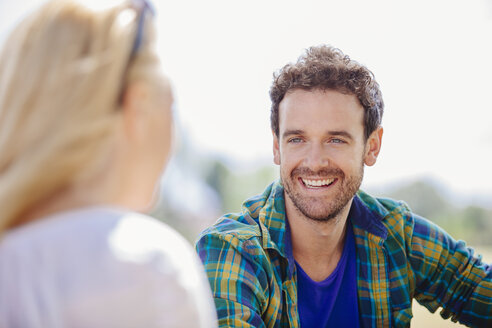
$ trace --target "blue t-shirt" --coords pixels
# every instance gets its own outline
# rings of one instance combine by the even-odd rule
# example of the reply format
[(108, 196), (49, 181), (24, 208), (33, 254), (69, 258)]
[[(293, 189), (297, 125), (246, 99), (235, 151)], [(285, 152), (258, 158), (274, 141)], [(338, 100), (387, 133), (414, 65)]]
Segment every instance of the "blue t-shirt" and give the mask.
[[(343, 252), (339, 262), (335, 270), (324, 281), (318, 282), (312, 280), (303, 270), (300, 265), (296, 262), (297, 273), (298, 311), (302, 328), (312, 328), (334, 327), (341, 328), (345, 327), (356, 328), (360, 327), (359, 323), (358, 302), (357, 294), (356, 259), (355, 241), (352, 228), (349, 220), (347, 223), (347, 230)], [(290, 238), (286, 238), (290, 244)]]

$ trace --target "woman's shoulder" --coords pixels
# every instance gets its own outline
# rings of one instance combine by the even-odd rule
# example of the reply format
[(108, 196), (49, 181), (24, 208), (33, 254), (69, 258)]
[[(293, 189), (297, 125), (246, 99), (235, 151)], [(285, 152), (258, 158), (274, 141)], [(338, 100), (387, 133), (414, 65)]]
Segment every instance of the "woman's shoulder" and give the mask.
[(114, 210), (110, 213), (106, 213), (106, 218), (107, 222), (102, 236), (108, 251), (121, 261), (129, 261), (139, 263), (151, 263), (157, 266), (167, 264), (171, 264), (177, 268), (186, 269), (186, 266), (195, 265), (195, 261), (196, 255), (190, 243), (171, 227), (166, 224), (151, 217), (140, 213), (119, 211)]
[[(198, 327), (208, 327), (214, 316), (212, 300), (201, 265), (191, 245), (171, 227), (149, 216), (115, 208), (88, 208), (55, 215), (10, 232), (5, 237), (0, 243), (0, 279), (3, 271), (8, 279), (0, 282), (0, 286), (9, 286), (9, 295), (17, 295), (24, 289), (27, 299), (37, 299), (40, 304), (34, 305), (32, 311), (40, 311), (55, 300), (53, 311), (60, 314), (68, 322), (83, 322), (88, 326), (97, 326), (113, 313), (118, 313), (118, 323), (127, 326), (141, 326), (141, 323), (166, 322), (169, 327), (179, 327), (181, 322), (203, 322)], [(38, 294), (35, 286), (44, 286), (46, 293)], [(176, 325), (170, 324), (175, 319)]]
[(188, 242), (171, 227), (147, 215), (113, 207), (88, 207), (54, 214), (7, 232), (3, 238), (2, 243), (27, 244), (54, 244), (61, 243), (67, 246), (78, 243), (91, 242), (101, 246), (105, 243), (108, 247), (117, 246), (122, 250), (146, 251), (153, 250), (168, 250), (170, 246), (189, 248)]
[(184, 269), (188, 266), (195, 266), (196, 257), (190, 244), (177, 232), (166, 224), (146, 215), (117, 208), (103, 207), (94, 207), (59, 213), (7, 232), (0, 242), (0, 254), (14, 256), (37, 262), (42, 260), (45, 265), (48, 257), (52, 265), (63, 265), (62, 258), (69, 263), (76, 262), (100, 263), (104, 261), (115, 265), (120, 264), (141, 266), (145, 264), (158, 268), (166, 265), (166, 270), (175, 269)]

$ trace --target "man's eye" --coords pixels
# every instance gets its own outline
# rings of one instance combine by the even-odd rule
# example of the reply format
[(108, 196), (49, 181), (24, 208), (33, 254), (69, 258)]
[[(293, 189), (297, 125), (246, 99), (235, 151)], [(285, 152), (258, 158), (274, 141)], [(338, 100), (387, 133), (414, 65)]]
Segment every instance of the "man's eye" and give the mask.
[(330, 139), (330, 143), (345, 143), (345, 141), (341, 139), (337, 138), (332, 138), (334, 139)]
[(296, 137), (294, 138), (288, 139), (288, 143), (298, 143), (302, 142), (302, 139), (298, 137)]

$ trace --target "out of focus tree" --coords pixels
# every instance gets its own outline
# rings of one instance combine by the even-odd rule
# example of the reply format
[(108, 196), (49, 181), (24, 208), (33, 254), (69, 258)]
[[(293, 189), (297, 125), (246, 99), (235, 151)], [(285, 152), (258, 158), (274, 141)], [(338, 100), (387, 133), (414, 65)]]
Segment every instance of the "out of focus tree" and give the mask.
[(247, 199), (262, 192), (266, 186), (274, 180), (277, 176), (275, 167), (271, 166), (265, 166), (257, 168), (253, 170), (245, 171), (233, 171), (220, 161), (214, 161), (210, 167), (209, 171), (204, 180), (217, 192), (221, 199), (222, 203), (222, 212), (237, 212), (241, 210), (242, 203)]
[(414, 182), (389, 192), (385, 194), (392, 198), (404, 200), (411, 207), (412, 211), (434, 222), (451, 234), (454, 238), (463, 240), (472, 245), (492, 245), (492, 238), (489, 237), (492, 230), (492, 210), (473, 205), (464, 207), (457, 206), (447, 199), (444, 191), (430, 182), (422, 180)]

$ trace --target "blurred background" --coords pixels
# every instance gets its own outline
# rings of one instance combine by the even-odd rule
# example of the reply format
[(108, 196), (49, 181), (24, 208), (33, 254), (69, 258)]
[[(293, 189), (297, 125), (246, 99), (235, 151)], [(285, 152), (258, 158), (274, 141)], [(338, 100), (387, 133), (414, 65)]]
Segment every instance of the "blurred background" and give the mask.
[[(294, 59), (307, 47), (324, 43), (334, 45), (373, 71), (382, 89), (385, 104), (383, 148), (376, 166), (367, 168), (362, 188), (373, 194), (405, 200), (414, 211), (437, 223), (457, 239), (463, 239), (492, 263), (492, 105), (492, 0), (330, 1), (251, 0), (247, 1), (220, 0), (202, 1), (154, 1), (157, 12), (156, 20), (159, 36), (158, 46), (166, 72), (174, 82), (176, 137), (174, 156), (164, 175), (160, 200), (153, 214), (176, 228), (192, 242), (203, 228), (213, 223), (222, 213), (239, 211), (243, 200), (262, 191), (278, 174), (278, 168), (273, 165), (268, 92), (273, 72)], [(0, 0), (0, 43), (19, 19), (44, 0)], [(450, 321), (441, 321), (416, 305), (414, 327), (455, 327)]]

